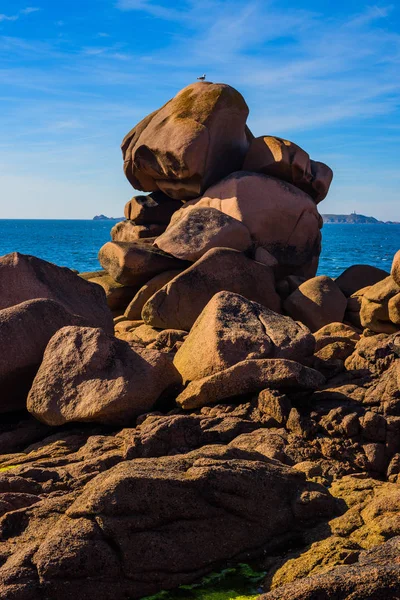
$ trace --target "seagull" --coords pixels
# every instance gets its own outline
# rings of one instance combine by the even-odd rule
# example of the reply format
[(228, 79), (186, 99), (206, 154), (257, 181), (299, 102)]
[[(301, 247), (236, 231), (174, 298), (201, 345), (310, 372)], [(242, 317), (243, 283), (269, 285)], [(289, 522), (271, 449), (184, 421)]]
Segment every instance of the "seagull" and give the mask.
[(206, 74), (201, 75), (203, 76), (197, 77), (197, 80), (202, 81), (204, 81), (206, 78)]

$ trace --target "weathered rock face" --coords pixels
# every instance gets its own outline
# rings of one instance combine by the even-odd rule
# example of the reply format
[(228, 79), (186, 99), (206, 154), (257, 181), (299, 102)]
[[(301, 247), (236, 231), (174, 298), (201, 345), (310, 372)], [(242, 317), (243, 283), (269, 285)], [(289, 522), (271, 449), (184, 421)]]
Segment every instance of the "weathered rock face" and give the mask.
[(280, 300), (275, 290), (272, 270), (268, 267), (250, 259), (238, 251), (223, 248), (211, 249), (194, 264), (171, 281), (152, 296), (144, 306), (142, 312), (142, 317), (145, 322), (154, 327), (179, 329), (189, 331), (195, 321), (211, 298), (217, 293), (224, 290), (240, 294), (269, 308), (275, 312), (280, 312)]
[[(61, 490), (51, 499), (38, 496), (45, 484), (29, 487), (36, 503), (20, 512), (28, 517), (26, 526), (13, 531), (13, 536), (18, 535), (21, 550), (7, 559), (0, 572), (2, 596), (8, 598), (18, 591), (18, 598), (38, 600), (44, 596), (65, 600), (73, 594), (78, 598), (95, 593), (98, 600), (110, 600), (116, 597), (137, 598), (192, 581), (215, 568), (222, 561), (232, 559), (244, 552), (257, 552), (275, 536), (282, 536), (296, 523), (297, 507), (306, 495), (311, 496), (310, 508), (315, 505), (313, 520), (319, 517), (318, 509), (324, 501), (326, 514), (331, 514), (334, 507), (333, 501), (323, 486), (306, 482), (304, 475), (267, 458), (260, 453), (218, 446), (209, 446), (184, 455), (123, 461), (117, 440), (98, 436), (92, 443), (80, 440), (75, 470), (71, 464), (72, 472), (77, 478), (83, 460), (96, 474), (102, 461), (108, 460), (108, 470), (92, 479), (80, 493), (67, 494)], [(53, 473), (53, 478), (67, 475), (68, 469), (58, 467)], [(12, 546), (11, 541), (6, 543), (8, 554)]]
[(56, 266), (48, 262), (32, 256), (24, 255), (17, 252), (0, 257), (0, 281), (7, 283), (1, 287), (0, 296), (0, 310), (13, 306), (25, 301), (39, 298), (55, 300), (65, 308), (70, 314), (83, 317), (89, 326), (102, 328), (110, 334), (113, 330), (112, 316), (107, 306), (104, 291), (98, 286), (88, 282), (78, 276), (69, 269)]
[(61, 328), (68, 325), (87, 325), (85, 319), (72, 314), (61, 304), (51, 299), (36, 299), (22, 302), (14, 306), (0, 310), (0, 343), (3, 350), (0, 355), (0, 413), (8, 412), (24, 408), (27, 396), (34, 377), (39, 367), (47, 344), (53, 335)]
[(99, 250), (99, 261), (103, 268), (119, 283), (130, 286), (137, 286), (142, 285), (159, 273), (166, 271), (183, 268), (188, 264), (164, 253), (155, 247), (132, 242), (108, 242)]
[(231, 172), (241, 168), (249, 144), (245, 125), (248, 114), (248, 108), (242, 96), (229, 85), (201, 82), (189, 86), (180, 91), (176, 96), (161, 108), (148, 116), (126, 135), (122, 143), (125, 173), (133, 188), (146, 191), (162, 191), (172, 198), (184, 200), (198, 196), (209, 186)]
[(262, 136), (253, 139), (245, 159), (243, 169), (245, 170), (272, 176), (292, 184), (305, 192), (318, 203), (326, 197), (334, 174), (331, 169), (323, 163), (310, 160), (309, 154), (292, 142), (281, 138), (270, 136)]
[(180, 381), (179, 375), (169, 359), (157, 350), (149, 350), (132, 346), (126, 342), (109, 336), (99, 329), (75, 327), (67, 327), (60, 330), (50, 341), (28, 397), (27, 408), (38, 420), (51, 425), (60, 425), (72, 421), (110, 423), (122, 423), (144, 412), (151, 410), (162, 392)]
[[(275, 178), (239, 170), (205, 191), (203, 197), (185, 204), (180, 212), (187, 210), (191, 206), (215, 208), (240, 221), (247, 227), (256, 246), (264, 247), (276, 260), (278, 264), (275, 268), (278, 278), (291, 274), (296, 274), (311, 277), (316, 273), (320, 251), (320, 234), (321, 220), (314, 202), (307, 194), (290, 184)], [(179, 217), (179, 213), (175, 213), (174, 220)]]
[(303, 283), (284, 301), (284, 309), (293, 319), (298, 320), (305, 324), (311, 331), (315, 331), (330, 323), (342, 321), (347, 307), (347, 302), (346, 298), (334, 281), (330, 278), (325, 276), (318, 276)]
[(289, 318), (278, 314), (237, 294), (226, 292), (220, 292), (214, 296), (206, 306), (194, 324), (187, 338), (175, 356), (174, 363), (185, 381), (199, 379), (228, 368), (243, 360), (263, 358), (285, 358), (302, 362), (313, 354), (315, 343), (313, 337), (307, 328)]
[(209, 250), (217, 247), (230, 248), (242, 251), (249, 249), (252, 243), (249, 231), (244, 224), (217, 209), (206, 207), (195, 207), (179, 212), (163, 234), (159, 236), (155, 242), (156, 246), (165, 252), (170, 254), (174, 257), (195, 262)]

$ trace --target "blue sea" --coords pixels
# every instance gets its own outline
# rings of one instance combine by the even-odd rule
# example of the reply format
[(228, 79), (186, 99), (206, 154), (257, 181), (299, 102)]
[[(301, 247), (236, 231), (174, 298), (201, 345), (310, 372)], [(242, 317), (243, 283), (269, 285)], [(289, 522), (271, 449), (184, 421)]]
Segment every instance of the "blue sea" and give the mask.
[[(14, 251), (37, 256), (59, 265), (76, 269), (81, 272), (100, 269), (97, 257), (98, 251), (103, 244), (110, 240), (110, 230), (116, 221), (70, 220), (0, 220), (0, 255)], [(370, 264), (389, 271), (394, 254), (400, 247), (400, 225), (372, 224), (325, 224), (322, 231), (323, 238), (321, 255), (318, 274), (325, 274), (335, 278), (345, 269), (353, 264)]]

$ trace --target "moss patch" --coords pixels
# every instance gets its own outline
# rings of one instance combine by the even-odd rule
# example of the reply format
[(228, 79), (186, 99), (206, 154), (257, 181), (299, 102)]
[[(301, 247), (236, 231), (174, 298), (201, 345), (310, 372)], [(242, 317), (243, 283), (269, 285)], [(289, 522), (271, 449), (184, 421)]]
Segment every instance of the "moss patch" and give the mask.
[(187, 585), (183, 585), (176, 589), (171, 591), (162, 591), (156, 594), (142, 599), (143, 600), (253, 600), (259, 596), (259, 583), (265, 575), (265, 572), (254, 571), (248, 564), (240, 564), (235, 567), (225, 569), (217, 573), (212, 573), (204, 578), (198, 583)]
[(0, 467), (0, 473), (3, 472), (7, 471), (11, 469), (13, 469), (19, 466), (20, 465), (8, 465), (10, 466)]

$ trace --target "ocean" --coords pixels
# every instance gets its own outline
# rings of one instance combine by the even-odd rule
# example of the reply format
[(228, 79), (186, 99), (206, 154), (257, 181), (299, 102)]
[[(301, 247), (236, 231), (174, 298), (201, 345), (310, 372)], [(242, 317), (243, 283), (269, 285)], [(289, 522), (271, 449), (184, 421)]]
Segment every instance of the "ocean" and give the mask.
[[(59, 265), (83, 271), (97, 270), (101, 268), (97, 258), (98, 251), (103, 244), (110, 240), (110, 231), (115, 221), (72, 220), (0, 220), (0, 256), (13, 251), (34, 255)], [(322, 231), (323, 241), (318, 273), (336, 277), (346, 268), (354, 264), (369, 264), (389, 271), (394, 254), (400, 247), (400, 225), (370, 224), (325, 224)]]

